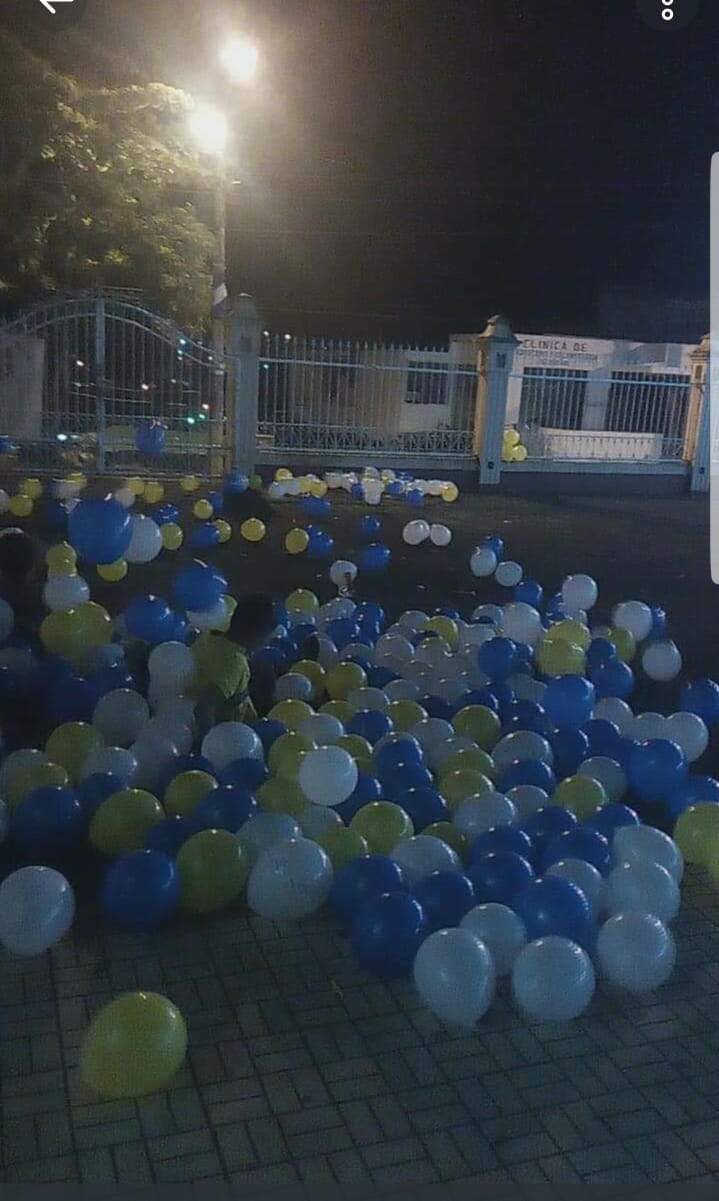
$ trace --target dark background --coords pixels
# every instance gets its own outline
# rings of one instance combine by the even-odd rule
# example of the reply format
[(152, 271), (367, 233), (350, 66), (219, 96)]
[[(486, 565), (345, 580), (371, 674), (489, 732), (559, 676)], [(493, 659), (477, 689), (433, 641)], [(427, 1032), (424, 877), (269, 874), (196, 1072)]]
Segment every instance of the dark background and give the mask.
[[(252, 291), (272, 329), (432, 342), (452, 332), (481, 330), (489, 314), (504, 310), (522, 330), (694, 340), (707, 328), (709, 158), (719, 146), (719, 4), (706, 0), (689, 28), (656, 33), (643, 22), (631, 0), (256, 0), (90, 0), (74, 31), (47, 36), (38, 22), (27, 35), (72, 60), (76, 75), (103, 79), (128, 61), (141, 72), (223, 104), (233, 117), (232, 177), (243, 182), (230, 193), (230, 291)], [(250, 34), (262, 48), (262, 72), (251, 90), (231, 90), (216, 66), (216, 46), (232, 32)], [(77, 57), (79, 30), (86, 52)]]

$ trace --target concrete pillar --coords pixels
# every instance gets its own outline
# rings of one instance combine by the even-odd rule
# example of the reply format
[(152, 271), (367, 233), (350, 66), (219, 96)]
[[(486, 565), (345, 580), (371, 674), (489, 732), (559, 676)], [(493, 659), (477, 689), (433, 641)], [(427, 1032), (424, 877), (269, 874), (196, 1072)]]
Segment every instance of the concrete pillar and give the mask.
[(502, 463), (502, 447), (505, 423), (508, 384), (513, 364), (515, 350), (519, 343), (507, 318), (497, 315), (490, 318), (484, 331), (476, 340), (478, 380), (474, 422), (473, 451), (479, 463), (479, 485), (495, 485), (500, 482)]
[(708, 491), (710, 486), (711, 415), (710, 392), (710, 335), (707, 334), (690, 355), (692, 366), (692, 381), (685, 428), (683, 456), (684, 460), (692, 464), (692, 470), (690, 486), (692, 491)]
[(228, 421), (232, 468), (248, 475), (254, 473), (257, 442), (259, 367), (263, 323), (253, 298), (246, 294), (242, 294), (230, 305), (227, 348), (230, 370), (228, 393)]

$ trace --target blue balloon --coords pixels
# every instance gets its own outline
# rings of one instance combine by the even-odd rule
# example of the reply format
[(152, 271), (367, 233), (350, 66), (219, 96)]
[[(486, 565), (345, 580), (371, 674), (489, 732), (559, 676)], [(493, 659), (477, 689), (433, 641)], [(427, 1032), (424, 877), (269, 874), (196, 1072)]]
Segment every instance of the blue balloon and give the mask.
[(455, 712), (470, 705), (480, 705), (490, 709), (494, 714), (499, 714), (499, 701), (495, 691), (484, 686), (483, 688), (470, 690), (465, 693), (459, 698), (455, 707)]
[(664, 801), (674, 794), (688, 776), (688, 768), (684, 755), (677, 744), (665, 739), (654, 739), (647, 742), (637, 744), (630, 753), (627, 766), (627, 773), (630, 787), (635, 796), (644, 801)]
[[(368, 676), (372, 666), (369, 660), (360, 654), (352, 654), (343, 661), (354, 663), (361, 667)], [(392, 727), (392, 723), (383, 731), (383, 734), (388, 732)]]
[(675, 788), (665, 801), (666, 808), (669, 815), (676, 818), (690, 806), (702, 802), (719, 803), (719, 780), (705, 775), (691, 775)]
[(405, 493), (406, 500), (409, 505), (416, 508), (423, 507), (424, 503), (424, 493), (419, 489), (413, 488), (407, 490)]
[(619, 728), (615, 723), (607, 719), (593, 718), (584, 725), (584, 732), (589, 742), (589, 755), (597, 756), (613, 757), (619, 746), (621, 739)]
[(102, 908), (105, 916), (124, 928), (137, 931), (154, 929), (170, 918), (177, 908), (181, 894), (180, 874), (172, 857), (162, 851), (145, 849), (120, 856), (108, 869), (102, 893)]
[(503, 539), (495, 534), (484, 538), (480, 545), (488, 548), (492, 550), (496, 556), (498, 561), (500, 561), (504, 554), (505, 546)]
[(152, 828), (147, 837), (145, 845), (146, 849), (163, 853), (174, 858), (187, 840), (199, 831), (192, 819), (175, 815), (165, 819)]
[(493, 681), (503, 681), (513, 673), (517, 660), (517, 651), (516, 644), (510, 639), (503, 636), (498, 636), (485, 642), (479, 647), (478, 656), (479, 668)]
[(710, 678), (702, 678), (684, 684), (680, 692), (680, 710), (693, 713), (702, 718), (707, 724), (712, 725), (719, 722), (719, 684)]
[(544, 872), (554, 864), (566, 859), (578, 859), (588, 862), (603, 875), (607, 875), (612, 865), (611, 847), (607, 838), (597, 830), (588, 826), (580, 826), (557, 836), (547, 847), (542, 860)]
[(247, 757), (233, 760), (219, 772), (218, 779), (221, 785), (239, 786), (253, 792), (267, 780), (269, 775), (267, 768), (261, 759)]
[(543, 597), (543, 587), (537, 582), (529, 579), (525, 579), (515, 586), (513, 593), (513, 598), (515, 602), (520, 602), (525, 603), (537, 608), (541, 605)]
[(153, 510), (153, 518), (158, 525), (173, 523), (177, 524), (180, 519), (179, 509), (174, 504), (166, 503)]
[(173, 583), (173, 600), (179, 608), (190, 611), (202, 611), (213, 608), (228, 591), (227, 580), (213, 567), (199, 560), (194, 560), (180, 570)]
[(552, 726), (542, 705), (536, 702), (525, 699), (517, 699), (512, 701), (503, 709), (502, 720), (503, 733), (507, 734), (517, 731), (530, 731), (535, 732), (546, 738), (551, 732)]
[(82, 839), (86, 828), (84, 814), (76, 793), (71, 788), (46, 786), (33, 790), (18, 806), (11, 815), (10, 831), (17, 847), (25, 854), (40, 858), (60, 855), (76, 847)]
[(81, 499), (69, 514), (68, 525), (69, 541), (80, 557), (92, 564), (110, 564), (123, 557), (130, 543), (132, 534), (132, 522), (130, 512), (114, 499)]
[(556, 779), (552, 770), (547, 764), (539, 760), (523, 760), (511, 764), (502, 774), (497, 784), (497, 790), (506, 793), (511, 789), (523, 785), (533, 785), (542, 789), (551, 795), (556, 785)]
[(611, 842), (616, 830), (624, 826), (641, 824), (638, 814), (628, 806), (617, 802), (612, 802), (602, 806), (588, 818), (585, 824), (593, 829), (597, 830)]
[(615, 661), (618, 657), (618, 653), (616, 645), (607, 638), (599, 637), (595, 637), (591, 641), (586, 653), (586, 660), (587, 666), (591, 669), (600, 668), (611, 662)]
[(421, 905), (410, 894), (396, 891), (378, 896), (363, 905), (354, 920), (351, 933), (352, 949), (362, 967), (386, 978), (397, 978), (410, 975), (417, 952), (429, 931), (427, 918)]
[(373, 745), (393, 730), (393, 723), (386, 713), (380, 710), (362, 710), (354, 714), (346, 727), (349, 734), (355, 734), (366, 739)]
[(280, 674), (288, 667), (290, 660), (290, 655), (281, 647), (277, 645), (269, 645), (256, 651), (252, 657), (253, 661), (266, 664), (271, 667), (276, 674)]
[(385, 492), (391, 497), (396, 498), (402, 495), (404, 490), (404, 486), (401, 480), (393, 480), (386, 485)]
[(431, 788), (435, 782), (429, 769), (422, 764), (411, 761), (384, 768), (378, 768), (377, 771), (387, 797), (415, 788)]
[(422, 786), (409, 788), (396, 794), (396, 802), (411, 818), (416, 833), (420, 833), (428, 826), (438, 822), (451, 821), (452, 816), (450, 810), (441, 794), (434, 787)]
[(476, 903), (475, 889), (469, 877), (459, 872), (449, 871), (437, 871), (422, 879), (412, 894), (422, 907), (426, 916), (429, 932), (455, 927), (459, 925), (462, 919)]
[(362, 517), (359, 526), (359, 532), (362, 539), (368, 541), (372, 541), (379, 533), (381, 529), (381, 522), (378, 517), (371, 515), (366, 515)]
[(386, 621), (386, 615), (384, 609), (376, 602), (362, 601), (357, 605), (354, 616), (356, 620), (363, 621), (366, 619), (377, 625), (380, 629), (385, 627)]
[(550, 805), (541, 808), (530, 814), (524, 823), (523, 828), (534, 844), (537, 857), (540, 861), (547, 847), (560, 835), (579, 827), (578, 819), (571, 811), (561, 806)]
[(281, 735), (287, 732), (287, 727), (282, 723), (275, 719), (267, 718), (262, 718), (253, 723), (253, 728), (259, 737), (266, 755), (270, 748)]
[(358, 623), (350, 618), (335, 618), (327, 623), (326, 630), (326, 634), (339, 650), (343, 650), (345, 646), (358, 640), (360, 632)]
[(87, 776), (77, 787), (77, 797), (82, 809), (85, 820), (89, 823), (97, 810), (109, 796), (121, 791), (125, 788), (125, 784), (120, 778), (109, 772), (100, 772)]
[(420, 703), (427, 713), (429, 717), (435, 717), (450, 721), (454, 714), (455, 710), (453, 705), (443, 697), (435, 696), (427, 696), (422, 698)]
[(515, 899), (514, 910), (524, 923), (530, 941), (553, 935), (568, 938), (585, 948), (593, 943), (593, 932), (591, 907), (585, 894), (574, 884), (563, 878), (548, 876), (532, 881)]
[(380, 782), (376, 777), (360, 770), (358, 774), (358, 780), (355, 788), (346, 801), (334, 807), (345, 824), (349, 825), (354, 817), (365, 805), (382, 799), (383, 794)]
[(625, 663), (617, 658), (589, 671), (589, 677), (595, 689), (596, 698), (617, 697), (624, 700), (631, 695), (634, 687), (634, 676), (630, 667)]
[(160, 454), (165, 444), (167, 431), (165, 425), (153, 420), (138, 428), (135, 437), (135, 446), (140, 453), (151, 456), (156, 456)]
[(534, 879), (534, 872), (529, 862), (514, 851), (497, 850), (478, 858), (468, 869), (468, 874), (474, 886), (478, 904), (491, 903), (499, 903), (513, 907), (516, 896)]
[(435, 609), (433, 615), (438, 616), (445, 616), (455, 621), (461, 621), (461, 615), (457, 609), (451, 606), (445, 605), (446, 606), (441, 606)]
[(247, 788), (237, 785), (226, 785), (210, 790), (207, 794), (197, 805), (192, 815), (192, 821), (197, 829), (224, 829), (234, 833), (250, 818), (259, 812), (259, 805), (255, 798)]
[(583, 726), (591, 717), (594, 708), (595, 692), (593, 685), (582, 676), (569, 674), (552, 678), (548, 681), (543, 699), (543, 704), (549, 717), (557, 728), (575, 728)]
[(244, 494), (249, 489), (249, 478), (244, 474), (237, 472), (233, 472), (226, 477), (224, 487), (225, 494), (235, 496)]
[(196, 525), (191, 528), (189, 539), (189, 546), (191, 550), (205, 550), (213, 547), (219, 544), (220, 538), (220, 532), (210, 520)]
[(553, 763), (555, 775), (560, 780), (576, 773), (579, 766), (589, 756), (589, 740), (584, 732), (575, 728), (564, 728), (560, 730), (554, 730), (547, 737), (553, 752)]
[(374, 854), (353, 860), (342, 868), (335, 875), (329, 896), (329, 904), (342, 918), (348, 924), (352, 922), (356, 914), (371, 900), (381, 895), (397, 891), (406, 892), (404, 875), (399, 865), (386, 855)]
[(366, 572), (380, 571), (387, 567), (391, 560), (391, 551), (386, 545), (379, 543), (372, 543), (360, 552), (358, 564), (360, 569)]
[(393, 732), (375, 748), (374, 755), (375, 766), (380, 780), (383, 773), (400, 764), (412, 762), (423, 763), (424, 753), (419, 741), (410, 734), (405, 732)]
[(512, 852), (527, 860), (531, 865), (534, 861), (535, 851), (532, 840), (527, 832), (519, 828), (507, 825), (491, 827), (479, 834), (473, 839), (470, 849), (469, 861), (472, 866), (485, 856), (502, 851)]
[[(46, 695), (44, 699), (46, 715), (54, 725), (70, 721), (90, 722), (97, 701), (104, 690), (98, 691), (94, 680), (72, 674), (63, 684), (62, 690)], [(104, 673), (99, 673), (101, 682)]]
[(207, 498), (210, 502), (212, 506), (214, 515), (217, 516), (223, 512), (224, 506), (224, 499), (222, 494), (216, 490), (212, 490), (207, 493)]
[(175, 614), (166, 600), (159, 596), (147, 595), (134, 598), (129, 604), (125, 613), (125, 624), (128, 632), (138, 639), (148, 642), (154, 645), (171, 639), (175, 622)]
[(652, 628), (650, 634), (650, 638), (660, 638), (666, 635), (668, 623), (667, 614), (661, 606), (651, 604), (650, 609), (652, 613)]
[(368, 685), (382, 689), (388, 683), (399, 678), (399, 674), (383, 666), (371, 667), (368, 673)]

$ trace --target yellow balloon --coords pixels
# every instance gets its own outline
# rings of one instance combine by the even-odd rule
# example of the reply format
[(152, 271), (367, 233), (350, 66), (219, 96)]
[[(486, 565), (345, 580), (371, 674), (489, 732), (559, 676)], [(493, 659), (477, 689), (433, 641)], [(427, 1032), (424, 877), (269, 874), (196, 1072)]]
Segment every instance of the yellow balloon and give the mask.
[(46, 649), (75, 665), (86, 663), (89, 656), (96, 650), (112, 641), (112, 623), (109, 615), (103, 607), (94, 602), (88, 602), (73, 609), (60, 612), (52, 612), (44, 619), (39, 632), (41, 640)]
[(355, 707), (345, 700), (334, 699), (326, 702), (321, 706), (319, 712), (328, 714), (334, 717), (346, 726), (357, 711)]
[(373, 763), (373, 753), (371, 744), (365, 739), (355, 734), (344, 734), (337, 739), (336, 745), (347, 751), (355, 760), (359, 769), (366, 772), (371, 772)]
[(87, 1088), (104, 1100), (130, 1099), (164, 1091), (183, 1064), (187, 1047), (187, 1029), (182, 1015), (166, 997), (154, 993), (136, 992), (123, 995), (103, 1007), (94, 1017), (83, 1038), (80, 1057), (80, 1075)]
[(477, 770), (469, 769), (462, 769), (447, 773), (440, 778), (439, 789), (447, 804), (452, 809), (456, 808), (463, 800), (493, 789), (492, 779)]
[(39, 479), (31, 477), (22, 481), (18, 488), (18, 493), (27, 496), (33, 501), (39, 499), (43, 493), (43, 486)]
[(220, 544), (225, 544), (230, 540), (232, 533), (232, 528), (229, 522), (221, 518), (215, 520), (213, 523), (218, 532)]
[(311, 660), (301, 660), (291, 666), (293, 673), (304, 675), (312, 683), (313, 691), (313, 698), (319, 697), (324, 693), (325, 687), (326, 672), (319, 663)]
[(180, 548), (183, 542), (184, 536), (183, 532), (180, 526), (175, 523), (170, 522), (162, 525), (160, 528), (163, 547), (168, 550), (174, 551)]
[(317, 837), (316, 841), (327, 853), (331, 861), (335, 873), (339, 871), (350, 862), (355, 859), (366, 856), (370, 853), (368, 842), (360, 832), (355, 829), (342, 826), (335, 826), (328, 829)]
[(581, 821), (585, 821), (603, 805), (608, 802), (608, 796), (603, 786), (598, 781), (586, 776), (576, 775), (565, 778), (557, 785), (551, 797), (552, 804), (563, 806), (575, 814)]
[(285, 606), (289, 612), (313, 612), (319, 609), (319, 600), (315, 593), (306, 589), (296, 589), (286, 597)]
[(358, 664), (350, 662), (341, 662), (333, 667), (326, 675), (326, 689), (331, 700), (345, 700), (353, 690), (367, 686), (367, 676), (363, 668)]
[(270, 719), (279, 721), (291, 731), (297, 731), (302, 723), (314, 712), (311, 706), (305, 701), (290, 698), (278, 702), (273, 706), (268, 715)]
[(9, 503), (9, 510), (12, 515), (16, 517), (23, 518), (28, 516), (33, 512), (34, 504), (33, 500), (28, 496), (23, 494), (19, 494), (12, 497)]
[(469, 837), (448, 821), (441, 821), (428, 826), (422, 831), (423, 835), (437, 838), (442, 841), (457, 853), (461, 860), (465, 861), (469, 855), (470, 841)]
[(459, 490), (456, 484), (450, 481), (444, 484), (440, 494), (443, 501), (450, 503), (456, 501), (459, 495)]
[(181, 491), (186, 494), (190, 494), (197, 491), (200, 486), (200, 481), (195, 475), (189, 475), (182, 478), (180, 482)]
[(526, 447), (522, 445), (517, 445), (512, 452), (512, 461), (519, 462), (525, 461), (529, 455)]
[(73, 547), (65, 541), (52, 546), (47, 550), (45, 558), (48, 567), (57, 569), (58, 573), (69, 574), (68, 567), (75, 568), (77, 564), (77, 555)]
[(266, 527), (264, 523), (257, 518), (253, 517), (244, 521), (240, 527), (240, 533), (243, 538), (251, 543), (258, 543), (265, 537), (266, 531)]
[(287, 814), (292, 817), (296, 818), (302, 815), (311, 804), (296, 781), (282, 778), (273, 778), (265, 781), (257, 790), (256, 795), (258, 801), (264, 810), (271, 812)]
[(45, 749), (51, 761), (64, 767), (73, 783), (79, 783), (83, 765), (90, 752), (103, 744), (103, 740), (98, 730), (92, 725), (81, 722), (67, 722), (57, 727), (48, 738)]
[(292, 471), (286, 468), (278, 468), (275, 473), (274, 479), (278, 482), (284, 482), (293, 479), (293, 475)]
[(371, 853), (389, 855), (401, 838), (414, 836), (414, 825), (406, 811), (398, 805), (391, 802), (377, 801), (363, 806), (351, 821), (350, 828), (366, 840)]
[(302, 495), (309, 495), (312, 482), (308, 476), (304, 475), (299, 478), (300, 490)]
[(181, 906), (187, 913), (205, 914), (224, 908), (238, 897), (245, 885), (249, 871), (248, 859), (236, 835), (228, 831), (213, 829), (199, 832), (185, 842), (175, 858), (182, 885)]
[(589, 646), (592, 639), (592, 635), (587, 626), (575, 619), (564, 619), (549, 627), (546, 633), (545, 638), (551, 641), (565, 641), (573, 644), (585, 651)]
[(148, 834), (165, 816), (163, 809), (156, 797), (144, 790), (128, 788), (120, 791), (107, 798), (95, 812), (90, 825), (88, 837), (95, 849), (108, 856), (116, 856), (144, 848)]
[(513, 448), (519, 445), (520, 441), (520, 436), (518, 431), (513, 428), (509, 428), (504, 431), (503, 441), (509, 448)]
[(294, 528), (288, 532), (285, 538), (285, 547), (288, 553), (294, 555), (299, 554), (306, 550), (309, 543), (309, 536), (305, 530), (300, 528)]
[(442, 777), (449, 775), (454, 772), (467, 770), (479, 772), (492, 780), (496, 779), (497, 770), (491, 756), (485, 751), (476, 746), (471, 748), (465, 748), (452, 752), (443, 762), (441, 766)]
[(428, 716), (427, 712), (418, 702), (410, 700), (396, 700), (388, 704), (385, 713), (392, 721), (394, 730), (400, 732), (406, 732), (419, 722), (425, 720)]
[(159, 503), (164, 498), (164, 486), (157, 481), (151, 480), (146, 481), (144, 493), (145, 501), (149, 504)]
[(501, 737), (501, 723), (499, 717), (488, 707), (480, 705), (470, 705), (458, 711), (452, 718), (452, 725), (458, 735), (472, 739), (481, 748), (486, 751), (491, 751)]
[(76, 486), (79, 490), (83, 490), (86, 486), (87, 482), (86, 476), (81, 472), (78, 471), (69, 473), (66, 481)]
[(323, 498), (326, 494), (328, 490), (328, 487), (325, 481), (321, 480), (317, 480), (310, 483), (310, 492), (313, 497), (318, 498)]
[(270, 748), (268, 758), (268, 765), (272, 774), (284, 780), (296, 781), (298, 776), (299, 768), (303, 758), (311, 750), (316, 748), (313, 741), (293, 730), (289, 731), (277, 738)]
[(107, 582), (118, 582), (126, 577), (128, 570), (128, 562), (124, 559), (119, 559), (113, 563), (104, 565), (97, 565), (96, 570), (101, 579)]
[(585, 657), (583, 649), (576, 644), (559, 639), (553, 640), (545, 638), (538, 645), (536, 653), (537, 664), (542, 674), (549, 676), (557, 676), (567, 674), (583, 675), (585, 670)]
[(456, 622), (452, 619), (443, 615), (439, 615), (430, 619), (425, 627), (425, 631), (432, 631), (436, 633), (442, 641), (444, 641), (451, 651), (456, 651), (459, 644), (459, 630)]
[(12, 778), (6, 787), (5, 799), (11, 811), (17, 807), (29, 794), (39, 788), (50, 787), (64, 787), (70, 782), (67, 770), (62, 765), (55, 763), (35, 763)]
[(196, 518), (200, 520), (207, 520), (213, 516), (214, 512), (213, 506), (209, 500), (203, 498), (195, 502), (193, 509), (193, 513)]
[(261, 492), (263, 487), (262, 479), (259, 474), (253, 474), (250, 478), (249, 485), (250, 489), (254, 491)]
[(625, 663), (630, 663), (634, 658), (636, 651), (636, 643), (634, 638), (630, 631), (620, 627), (603, 627), (596, 631), (596, 636), (601, 636), (611, 641), (616, 648), (618, 657)]
[(136, 497), (142, 496), (145, 490), (145, 482), (141, 477), (136, 476), (126, 478), (123, 486), (133, 492)]
[(713, 858), (715, 845), (719, 836), (719, 804), (708, 802), (700, 802), (688, 807), (679, 817), (674, 828), (673, 837), (687, 863), (708, 866)]
[(163, 801), (165, 810), (169, 816), (191, 817), (199, 802), (218, 786), (217, 780), (207, 772), (193, 770), (180, 773), (174, 777), (165, 791)]

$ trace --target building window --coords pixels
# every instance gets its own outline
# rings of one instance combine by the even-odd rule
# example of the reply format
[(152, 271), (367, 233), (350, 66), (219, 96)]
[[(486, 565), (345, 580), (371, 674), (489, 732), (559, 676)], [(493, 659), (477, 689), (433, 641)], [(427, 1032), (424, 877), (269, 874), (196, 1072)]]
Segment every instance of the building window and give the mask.
[(669, 438), (679, 437), (684, 426), (689, 395), (690, 376), (682, 374), (656, 373), (631, 371), (612, 371), (605, 422), (605, 430), (641, 433), (659, 433)]
[(584, 371), (569, 372), (564, 368), (540, 367), (525, 367), (522, 376), (522, 386), (520, 404), (519, 425), (559, 429), (580, 429), (586, 394), (588, 372)]
[(440, 361), (415, 361), (410, 363), (407, 375), (407, 387), (405, 402), (409, 404), (424, 405), (447, 405), (447, 386), (448, 364)]

